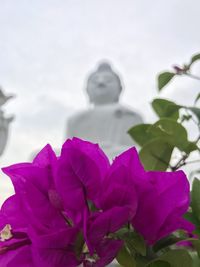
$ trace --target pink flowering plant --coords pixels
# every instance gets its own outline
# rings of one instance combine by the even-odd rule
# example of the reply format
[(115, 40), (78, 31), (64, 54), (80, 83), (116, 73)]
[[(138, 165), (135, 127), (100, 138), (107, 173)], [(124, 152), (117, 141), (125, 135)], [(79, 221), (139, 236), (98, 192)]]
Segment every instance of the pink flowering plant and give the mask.
[(110, 164), (108, 159), (99, 146), (76, 138), (66, 141), (62, 148), (61, 155), (57, 157), (49, 144), (41, 150), (32, 163), (22, 163), (3, 168), (3, 172), (9, 176), (14, 186), (15, 194), (5, 201), (2, 207), (0, 217), (1, 234), (0, 249), (0, 267), (28, 266), (35, 267), (69, 267), (82, 265), (102, 267), (107, 265), (115, 259), (123, 266), (153, 266), (157, 259), (161, 262), (176, 253), (189, 263), (190, 257), (185, 250), (178, 248), (172, 250), (165, 246), (169, 237), (177, 241), (188, 237), (194, 229), (194, 225), (185, 219), (184, 215), (187, 211), (190, 203), (189, 184), (183, 171), (171, 172), (145, 171), (139, 159), (136, 149), (131, 148), (120, 155)]
[[(0, 213), (0, 267), (74, 267), (78, 266), (93, 267), (105, 267), (115, 260), (117, 266), (132, 267), (194, 267), (199, 266), (200, 244), (200, 184), (199, 180), (195, 179), (192, 191), (192, 204), (190, 200), (190, 187), (187, 177), (179, 168), (185, 163), (191, 152), (198, 149), (198, 139), (194, 142), (189, 141), (186, 136), (182, 136), (182, 128), (174, 138), (173, 134), (177, 132), (178, 117), (177, 113), (181, 108), (170, 102), (170, 116), (161, 117), (155, 126), (144, 124), (133, 128), (128, 132), (138, 143), (141, 147), (140, 153), (133, 147), (118, 156), (110, 163), (107, 157), (98, 145), (77, 138), (69, 139), (64, 143), (60, 155), (56, 156), (50, 145), (46, 145), (38, 154), (31, 163), (21, 163), (3, 168), (3, 172), (10, 177), (16, 192), (3, 203)], [(181, 158), (175, 165), (171, 166), (170, 160), (175, 147), (180, 149), (183, 154)], [(162, 114), (161, 103), (169, 103), (159, 99), (157, 106)], [(168, 136), (170, 127), (172, 136)]]

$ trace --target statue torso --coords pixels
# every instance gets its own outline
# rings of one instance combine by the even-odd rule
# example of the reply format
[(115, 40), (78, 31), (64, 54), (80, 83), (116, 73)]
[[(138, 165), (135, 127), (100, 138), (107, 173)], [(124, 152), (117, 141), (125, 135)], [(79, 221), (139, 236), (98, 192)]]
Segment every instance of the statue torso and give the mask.
[(68, 123), (68, 129), (67, 133), (68, 137), (76, 136), (93, 142), (97, 142), (102, 144), (105, 146), (115, 145), (122, 146), (128, 146), (133, 145), (133, 141), (126, 132), (134, 125), (137, 124), (142, 123), (141, 117), (136, 113), (122, 106), (118, 103), (114, 104), (97, 106), (86, 111), (78, 114), (72, 117), (71, 118)]

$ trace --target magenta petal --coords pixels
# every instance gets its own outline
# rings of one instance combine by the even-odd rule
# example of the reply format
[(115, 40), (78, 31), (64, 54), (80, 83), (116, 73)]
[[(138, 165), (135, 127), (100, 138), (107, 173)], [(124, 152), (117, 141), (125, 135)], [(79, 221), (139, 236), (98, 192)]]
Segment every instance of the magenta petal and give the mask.
[(47, 168), (41, 168), (30, 163), (23, 163), (21, 164), (16, 164), (2, 169), (4, 173), (8, 175), (10, 177), (13, 184), (16, 192), (23, 193), (23, 186), (26, 181), (30, 181), (43, 191), (43, 192), (48, 190), (47, 189), (51, 186), (52, 180), (51, 182), (52, 179)]
[(53, 267), (51, 266), (58, 267), (76, 267), (80, 265), (80, 263), (77, 259), (74, 253), (66, 248), (50, 249), (52, 248), (38, 248), (34, 247), (33, 246), (32, 251), (34, 262), (34, 267)]
[(30, 246), (26, 246), (16, 250), (8, 251), (7, 253), (0, 255), (0, 266), (3, 267), (35, 267), (33, 264), (32, 256), (30, 250)]
[[(110, 165), (109, 161), (107, 157), (103, 151), (99, 146), (100, 145), (96, 144), (86, 141), (82, 140), (78, 138), (74, 137), (72, 140), (74, 147), (76, 147), (79, 151), (83, 152), (85, 156), (87, 156), (95, 161), (98, 166), (100, 166), (101, 177), (104, 177), (106, 174)], [(63, 146), (63, 148), (65, 148), (65, 144), (67, 144), (67, 141)]]
[(84, 267), (104, 267), (106, 266), (114, 260), (117, 255), (123, 244), (123, 241), (119, 240), (104, 239), (98, 246), (96, 250), (99, 259), (94, 262), (89, 259), (86, 259), (84, 262)]
[(32, 164), (19, 164), (6, 168), (6, 171), (10, 176), (15, 186), (18, 197), (20, 196), (21, 201), (23, 201), (23, 207), (25, 214), (31, 221), (32, 224), (46, 228), (47, 222), (52, 225), (56, 223), (60, 225), (65, 223), (60, 212), (61, 206), (61, 201), (58, 196), (56, 191), (53, 188), (53, 178), (49, 172), (49, 168), (42, 168)]
[(75, 228), (69, 227), (66, 226), (65, 228), (61, 229), (54, 229), (54, 231), (47, 233), (49, 234), (39, 235), (36, 234), (32, 231), (30, 234), (31, 239), (33, 243), (34, 246), (38, 248), (42, 248), (55, 249), (55, 250), (65, 248), (70, 244), (72, 244), (75, 240), (77, 236), (78, 232), (79, 231)]
[(16, 164), (6, 167), (2, 168), (2, 170), (5, 174), (9, 176), (13, 184), (16, 193), (21, 191), (21, 186), (24, 182), (25, 178), (24, 180), (23, 175), (21, 175), (21, 169), (26, 168), (31, 168), (32, 164), (30, 163), (19, 163), (21, 164)]
[(86, 238), (88, 247), (92, 255), (98, 244), (98, 243), (102, 241), (102, 239), (110, 233), (113, 233), (120, 229), (121, 227), (129, 221), (130, 217), (130, 211), (129, 207), (124, 206), (126, 207), (115, 207), (107, 211), (99, 213), (92, 221), (88, 223), (86, 234)]
[(6, 224), (10, 224), (14, 229), (23, 229), (27, 228), (28, 220), (28, 219), (24, 211), (24, 207), (22, 202), (19, 196), (18, 195), (14, 195), (10, 197), (3, 203), (3, 204), (1, 208), (0, 217), (0, 224), (1, 230)]
[[(10, 262), (11, 262), (14, 257), (15, 259), (15, 257), (19, 252), (19, 250), (14, 250), (12, 251), (7, 252), (4, 254), (0, 255), (0, 266), (3, 267), (7, 267), (9, 263)], [(20, 267), (20, 265), (17, 265), (15, 262), (15, 265), (11, 265), (11, 267)], [(1, 247), (0, 245), (0, 252), (2, 248)]]
[[(174, 231), (178, 229), (176, 221), (179, 222), (182, 217), (187, 210), (189, 206), (190, 199), (189, 198), (189, 185), (188, 181), (186, 177), (182, 171), (176, 172), (147, 172), (147, 183), (150, 183), (149, 187), (149, 191), (139, 196), (140, 201), (139, 202), (137, 213), (133, 219), (133, 225), (135, 229), (143, 235), (146, 240), (150, 243), (154, 242), (160, 238), (170, 233), (169, 229), (172, 229)], [(170, 219), (176, 216), (176, 220)], [(165, 223), (167, 227), (165, 229)], [(180, 228), (180, 224), (178, 223), (178, 224)]]
[(43, 191), (48, 191), (48, 189), (52, 189), (54, 186), (53, 182), (53, 177), (55, 165), (57, 161), (56, 155), (55, 154), (50, 145), (47, 145), (40, 151), (33, 161), (33, 163), (25, 163), (15, 164), (8, 167), (2, 169), (4, 173), (8, 175), (11, 179), (14, 186), (16, 192), (20, 191), (20, 194), (22, 190), (21, 186), (27, 181), (30, 181)]
[(78, 223), (82, 218), (82, 214), (85, 209), (87, 205), (85, 197), (84, 188), (84, 187), (74, 172), (68, 159), (65, 160), (61, 157), (58, 162), (58, 166), (57, 175), (55, 181), (56, 186), (56, 190), (59, 194), (61, 199), (62, 200), (65, 211), (67, 211), (73, 221)]
[(133, 147), (124, 152), (117, 157), (115, 159), (112, 165), (113, 170), (115, 168), (116, 168), (120, 166), (124, 166), (128, 167), (130, 172), (134, 173), (135, 176), (139, 175), (140, 177), (142, 173), (145, 173), (145, 171), (142, 164), (141, 164), (138, 153), (137, 152), (136, 148)]
[(68, 157), (69, 163), (73, 172), (82, 185), (89, 199), (95, 201), (98, 196), (99, 192), (99, 188), (101, 185), (101, 183), (105, 176), (108, 170), (109, 166), (109, 162), (107, 158), (103, 152), (99, 147), (100, 146), (84, 141), (77, 138), (73, 138), (72, 140), (68, 140), (63, 146), (61, 157), (64, 162)]
[(52, 229), (60, 227), (65, 227), (66, 223), (60, 211), (61, 210), (56, 209), (51, 203), (49, 197), (48, 192), (43, 192), (31, 182), (27, 181), (24, 185), (24, 187), (23, 191), (25, 192), (22, 196), (22, 198), (24, 202), (24, 206), (32, 226), (33, 226), (40, 229), (40, 231), (47, 231), (44, 229)]
[(98, 255), (100, 258), (95, 264), (94, 266), (97, 267), (102, 267), (106, 266), (114, 260), (117, 255), (123, 244), (123, 241), (119, 240), (112, 240), (106, 239), (108, 240), (105, 240), (98, 246), (96, 250)]
[(124, 152), (117, 157), (116, 158), (111, 166), (109, 174), (112, 175), (112, 173), (117, 173), (118, 169), (124, 167), (124, 168), (128, 174), (128, 175), (125, 176), (126, 180), (121, 176), (123, 175), (116, 175), (115, 179), (117, 179), (117, 183), (118, 182), (122, 183), (122, 179), (128, 186), (134, 187), (137, 193), (140, 194), (145, 192), (149, 190), (149, 185), (147, 181), (146, 173), (140, 161), (139, 156), (136, 149), (133, 147)]
[(102, 188), (102, 191), (100, 201), (100, 208), (104, 210), (110, 209), (110, 208), (118, 206), (129, 206), (131, 212), (133, 217), (136, 211), (137, 206), (138, 202), (138, 197), (136, 192), (134, 183), (131, 176), (128, 168), (122, 165), (123, 166), (119, 166), (113, 170), (112, 166), (109, 173), (109, 174), (104, 180)]
[(33, 161), (33, 164), (39, 167), (43, 167), (44, 168), (50, 166), (54, 163), (56, 162), (57, 158), (54, 151), (53, 151), (51, 146), (48, 143), (36, 156)]
[[(16, 255), (9, 262), (6, 266), (7, 267), (36, 267), (33, 263), (33, 260), (31, 251), (30, 246), (26, 246), (18, 250), (17, 251)], [(2, 267), (3, 267), (3, 265), (0, 265)], [(36, 266), (38, 267), (40, 266)], [(1, 264), (1, 261), (0, 263)]]
[(191, 233), (195, 230), (195, 226), (190, 222), (186, 220), (183, 218), (181, 218), (175, 214), (174, 215), (170, 215), (166, 220), (165, 222), (160, 229), (156, 237), (151, 243), (155, 243), (155, 241), (156, 241), (177, 230), (181, 229), (187, 231), (185, 232)]
[(136, 212), (138, 200), (137, 197), (137, 195), (134, 188), (130, 187), (128, 187), (125, 185), (116, 185), (114, 184), (113, 186), (108, 188), (103, 195), (102, 199), (101, 200), (101, 206), (103, 210), (106, 210), (111, 209), (115, 207), (129, 207), (130, 215), (130, 220), (132, 219)]

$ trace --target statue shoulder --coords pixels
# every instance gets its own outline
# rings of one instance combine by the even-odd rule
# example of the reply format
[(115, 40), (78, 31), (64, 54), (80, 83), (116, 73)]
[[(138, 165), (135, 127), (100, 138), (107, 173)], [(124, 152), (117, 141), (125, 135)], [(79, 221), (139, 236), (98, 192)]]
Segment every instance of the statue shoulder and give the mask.
[(67, 137), (71, 137), (80, 135), (80, 134), (85, 128), (87, 124), (88, 120), (89, 117), (91, 112), (87, 111), (84, 111), (76, 113), (75, 114), (70, 116), (67, 121), (66, 128)]
[(68, 118), (68, 124), (77, 124), (77, 122), (85, 120), (87, 117), (88, 119), (88, 116), (90, 112), (86, 110), (84, 111), (78, 112), (72, 115)]

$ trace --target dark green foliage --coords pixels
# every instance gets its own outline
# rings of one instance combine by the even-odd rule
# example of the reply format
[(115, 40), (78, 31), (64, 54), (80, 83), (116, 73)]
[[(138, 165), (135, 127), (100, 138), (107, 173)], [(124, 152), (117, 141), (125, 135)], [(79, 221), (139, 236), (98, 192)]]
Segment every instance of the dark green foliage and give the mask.
[(191, 59), (190, 67), (194, 62), (196, 62), (198, 60), (200, 60), (200, 54), (198, 54), (194, 55)]
[(137, 125), (131, 128), (128, 132), (129, 134), (135, 141), (137, 143), (141, 146), (145, 145), (148, 142), (155, 137), (154, 136), (154, 135), (148, 131), (148, 130), (151, 125), (152, 124), (140, 124), (138, 125)]
[(119, 252), (116, 258), (119, 264), (124, 267), (135, 267), (137, 266), (134, 258), (129, 252), (125, 246), (123, 246)]
[(179, 118), (179, 112), (180, 106), (173, 102), (165, 99), (157, 98), (158, 99), (154, 99), (152, 103), (152, 106), (157, 115), (161, 118), (170, 118), (176, 120)]
[(175, 75), (175, 73), (169, 72), (164, 72), (160, 74), (159, 73), (158, 80), (158, 87), (159, 91), (163, 89), (162, 88), (168, 84), (172, 79)]
[(170, 160), (173, 149), (173, 146), (170, 145), (162, 139), (161, 138), (157, 138), (152, 140), (143, 146), (139, 153), (140, 157), (141, 160), (146, 170), (158, 170), (163, 171), (167, 169), (169, 165)]
[(193, 215), (194, 213), (195, 218), (197, 218), (200, 223), (200, 182), (196, 177), (193, 182), (191, 196), (192, 200), (191, 204)]

